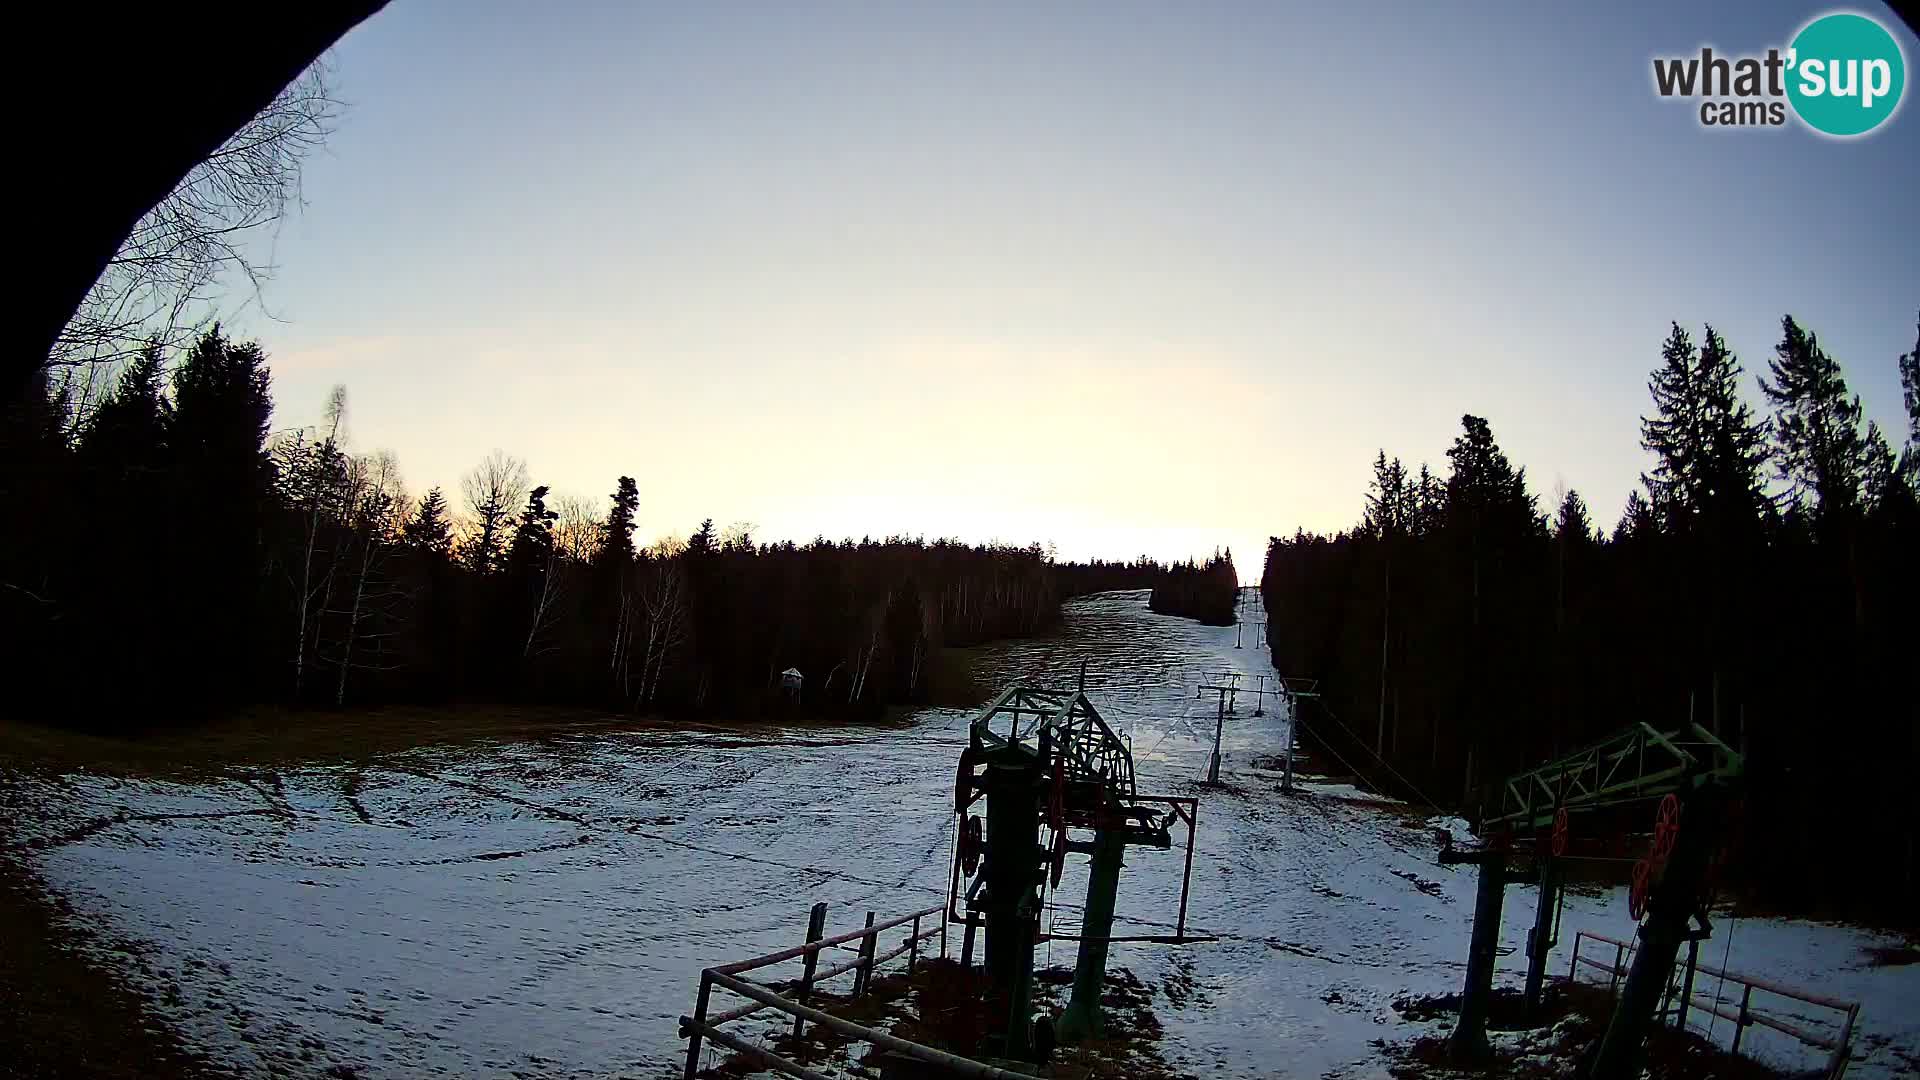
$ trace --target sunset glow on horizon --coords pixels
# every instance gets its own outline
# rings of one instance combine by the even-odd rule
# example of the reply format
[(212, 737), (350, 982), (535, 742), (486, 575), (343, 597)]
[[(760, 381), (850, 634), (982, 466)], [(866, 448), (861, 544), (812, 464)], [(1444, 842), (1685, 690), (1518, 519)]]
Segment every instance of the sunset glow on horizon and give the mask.
[(1559, 486), (1579, 489), (1607, 528), (1648, 461), (1635, 450), (1647, 379), (1670, 321), (1724, 332), (1750, 374), (1762, 369), (1787, 312), (1816, 331), (1883, 428), (1901, 414), (1893, 358), (1913, 343), (1920, 211), (1904, 190), (1920, 157), (1920, 125), (1905, 115), (1869, 139), (1840, 144), (1801, 131), (1706, 133), (1648, 90), (1647, 57), (1698, 45), (1764, 49), (1805, 16), (1796, 5), (1548, 11), (1512, 4), (1472, 21), (1422, 5), (1293, 13), (1268, 5), (947, 9), (583, 6), (528, 20), (512, 6), (421, 3), (383, 11), (335, 49), (336, 81), (352, 108), (304, 179), (306, 210), (278, 236), (266, 305), (229, 321), (272, 355), (278, 428), (315, 422), (331, 385), (348, 386), (353, 446), (394, 450), (410, 490), (446, 489), (495, 446), (521, 457), (554, 491), (605, 498), (622, 473), (639, 478), (642, 540), (745, 520), (762, 540), (897, 534), (1056, 545), (1061, 558), (1199, 557), (1230, 546), (1243, 581), (1256, 581), (1267, 536), (1351, 526), (1377, 450), (1441, 471), (1462, 413), (1482, 414), (1545, 504)]

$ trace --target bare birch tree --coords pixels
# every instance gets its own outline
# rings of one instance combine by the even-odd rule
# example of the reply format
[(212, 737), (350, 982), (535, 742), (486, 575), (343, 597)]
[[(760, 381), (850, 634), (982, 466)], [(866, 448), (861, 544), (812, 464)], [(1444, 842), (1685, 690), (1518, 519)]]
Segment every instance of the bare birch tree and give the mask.
[(616, 595), (616, 614), (609, 656), (609, 673), (619, 698), (623, 703), (634, 700), (632, 681), (632, 652), (642, 609), (631, 566), (624, 566), (619, 571)]
[(108, 365), (131, 357), (147, 344), (178, 347), (212, 316), (224, 280), (236, 278), (256, 303), (275, 268), (266, 260), (272, 233), (290, 209), (300, 206), (303, 164), (330, 137), (342, 107), (333, 96), (328, 67), (324, 58), (280, 92), (263, 111), (187, 174), (180, 184), (136, 224), (61, 332), (45, 360), (50, 368)]
[(547, 544), (537, 586), (533, 591), (527, 634), (523, 642), (522, 659), (529, 659), (536, 654), (536, 649), (541, 652), (550, 651), (544, 643), (546, 634), (557, 622), (559, 611), (558, 603), (565, 591), (568, 574), (573, 564), (563, 555), (559, 543), (554, 542)]
[(278, 471), (291, 502), (300, 514), (302, 539), (292, 572), (296, 622), (293, 691), (296, 700), (304, 689), (306, 670), (319, 614), (326, 608), (338, 563), (337, 551), (321, 550), (332, 542), (328, 534), (342, 516), (347, 492), (347, 462), (339, 443), (346, 410), (346, 387), (336, 385), (330, 393), (320, 431), (301, 430), (290, 434), (274, 450)]
[(643, 591), (641, 599), (647, 619), (642, 667), (642, 691), (640, 703), (643, 708), (655, 699), (669, 658), (688, 639), (690, 603), (685, 571), (679, 559), (671, 558), (660, 561), (650, 588)]
[[(351, 579), (346, 608), (339, 613), (345, 620), (337, 659), (336, 706), (344, 706), (350, 672), (357, 667), (378, 666), (355, 660), (355, 646), (366, 634), (361, 625), (370, 614), (386, 615), (405, 595), (384, 579), (384, 564), (394, 549), (402, 510), (407, 504), (395, 460), (389, 452), (383, 451), (351, 462), (349, 475), (348, 539), (358, 555), (349, 565)], [(382, 628), (377, 635), (382, 639), (392, 631)]]
[(606, 541), (606, 517), (599, 499), (574, 495), (560, 495), (554, 501), (554, 508), (558, 515), (553, 527), (554, 542), (561, 555), (571, 562), (582, 566), (592, 563), (599, 555)]
[(462, 490), (471, 519), (463, 555), (470, 568), (482, 575), (500, 569), (511, 534), (510, 523), (513, 514), (530, 492), (530, 482), (525, 462), (496, 449), (462, 479)]

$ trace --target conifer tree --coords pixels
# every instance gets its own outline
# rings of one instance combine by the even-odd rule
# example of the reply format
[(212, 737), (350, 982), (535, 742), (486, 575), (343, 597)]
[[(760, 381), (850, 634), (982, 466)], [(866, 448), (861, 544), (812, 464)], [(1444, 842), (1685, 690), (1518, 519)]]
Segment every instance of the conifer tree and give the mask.
[(1743, 372), (1737, 358), (1710, 324), (1704, 328), (1699, 357), (1699, 385), (1702, 396), (1706, 454), (1701, 475), (1706, 488), (1699, 494), (1704, 511), (1713, 519), (1716, 528), (1729, 535), (1750, 530), (1772, 507), (1764, 491), (1763, 471), (1768, 458), (1767, 425), (1757, 417), (1738, 391)]
[(1676, 322), (1662, 349), (1662, 361), (1648, 382), (1657, 415), (1642, 418), (1642, 446), (1657, 456), (1653, 473), (1642, 475), (1656, 519), (1670, 532), (1687, 535), (1705, 524), (1721, 534), (1758, 519), (1766, 504), (1759, 473), (1766, 459), (1765, 429), (1739, 394), (1740, 365), (1721, 337), (1708, 325), (1698, 350)]
[(527, 503), (517, 525), (510, 548), (509, 564), (520, 573), (532, 574), (543, 573), (554, 551), (553, 522), (558, 518), (558, 513), (546, 507), (546, 498), (550, 489), (545, 485), (539, 485), (529, 493)]
[(497, 449), (462, 479), (462, 487), (472, 519), (472, 531), (463, 547), (463, 557), (469, 568), (483, 575), (496, 572), (502, 568), (512, 539), (512, 507), (525, 498), (529, 483), (525, 463)]
[(436, 485), (421, 498), (414, 513), (402, 527), (402, 539), (405, 544), (417, 551), (442, 559), (450, 557), (452, 546), (452, 527), (445, 498), (440, 488)]
[(255, 510), (268, 494), (273, 471), (266, 447), (271, 415), (270, 374), (264, 354), (256, 343), (231, 343), (217, 325), (197, 340), (172, 377), (173, 407), (169, 412), (166, 436), (170, 457), (199, 477), (204, 486), (218, 490), (221, 503), (245, 501)]
[(169, 569), (165, 606), (174, 624), (157, 648), (168, 650), (175, 679), (170, 689), (184, 700), (223, 701), (248, 692), (246, 682), (233, 677), (233, 671), (264, 670), (260, 660), (273, 636), (262, 633), (264, 566), (262, 545), (274, 499), (274, 468), (266, 447), (272, 409), (267, 358), (257, 344), (229, 342), (216, 327), (200, 337), (172, 375), (173, 402), (163, 438), (170, 463), (171, 527), (161, 539)]
[(1920, 498), (1920, 320), (1917, 320), (1914, 350), (1899, 357), (1898, 364), (1903, 392), (1903, 401), (1908, 422), (1907, 440), (1901, 456), (1900, 470), (1910, 489)]
[(616, 565), (624, 565), (631, 562), (635, 555), (633, 536), (635, 531), (638, 503), (637, 484), (633, 477), (622, 476), (618, 479), (616, 492), (612, 495), (612, 507), (607, 519), (605, 542), (600, 552), (601, 559)]
[(1564, 547), (1568, 545), (1589, 545), (1594, 541), (1595, 531), (1584, 500), (1577, 491), (1569, 489), (1562, 499), (1556, 514), (1553, 531), (1555, 539)]
[(81, 433), (78, 448), (88, 467), (121, 470), (144, 467), (150, 469), (159, 466), (169, 405), (164, 393), (165, 360), (158, 346), (149, 345), (125, 368), (111, 394), (98, 407)]
[(1636, 489), (1629, 493), (1624, 511), (1613, 532), (1612, 539), (1615, 543), (1644, 540), (1655, 535), (1658, 528), (1651, 506), (1640, 490)]
[(1804, 330), (1790, 315), (1782, 318), (1782, 337), (1769, 364), (1771, 379), (1761, 378), (1761, 388), (1774, 409), (1772, 429), (1778, 449), (1774, 460), (1780, 478), (1790, 484), (1794, 503), (1809, 509), (1817, 523), (1850, 517), (1858, 508), (1865, 449), (1860, 430), (1861, 407), (1857, 396), (1850, 396), (1839, 366), (1820, 346), (1815, 335)]
[(1653, 472), (1642, 475), (1652, 513), (1670, 530), (1681, 531), (1698, 511), (1700, 484), (1698, 477), (1706, 453), (1702, 403), (1698, 383), (1698, 354), (1687, 332), (1675, 322), (1662, 348), (1661, 363), (1651, 376), (1647, 387), (1655, 405), (1655, 417), (1641, 417), (1642, 447), (1657, 456)]
[(713, 518), (705, 518), (696, 532), (688, 539), (686, 550), (689, 555), (700, 556), (717, 553), (718, 548)]

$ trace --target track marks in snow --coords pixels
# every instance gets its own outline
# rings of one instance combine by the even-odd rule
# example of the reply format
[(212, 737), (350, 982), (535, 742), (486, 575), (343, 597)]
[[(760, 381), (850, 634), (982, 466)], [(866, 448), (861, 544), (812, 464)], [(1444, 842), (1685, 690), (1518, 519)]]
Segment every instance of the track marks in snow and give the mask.
[(22, 850), (38, 852), (83, 842), (106, 830), (122, 824), (137, 823), (165, 823), (200, 820), (215, 820), (248, 817), (281, 817), (283, 812), (275, 808), (267, 807), (244, 810), (137, 814), (128, 810), (92, 820), (58, 835), (30, 840), (20, 845)]

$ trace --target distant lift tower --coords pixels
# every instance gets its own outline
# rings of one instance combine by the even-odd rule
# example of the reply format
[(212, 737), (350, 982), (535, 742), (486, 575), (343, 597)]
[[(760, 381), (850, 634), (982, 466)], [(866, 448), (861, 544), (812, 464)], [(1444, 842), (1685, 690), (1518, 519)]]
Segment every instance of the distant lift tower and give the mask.
[(1251, 627), (1253, 631), (1251, 645), (1256, 648), (1263, 647), (1266, 643), (1267, 620), (1248, 618), (1254, 607), (1246, 602), (1248, 597), (1260, 595), (1254, 587), (1241, 587), (1236, 608), (1236, 650), (1243, 647), (1244, 631)]
[[(1264, 701), (1267, 696), (1281, 697), (1283, 689), (1275, 675), (1261, 674), (1249, 676), (1238, 673), (1224, 673), (1208, 677), (1214, 682), (1200, 684), (1196, 690), (1197, 696), (1210, 692), (1217, 694), (1216, 725), (1207, 783), (1213, 785), (1220, 784), (1221, 744), (1225, 717), (1234, 711), (1239, 693), (1248, 693), (1255, 697), (1255, 717), (1264, 716)], [(1242, 678), (1255, 678), (1259, 681), (1253, 686), (1241, 686)], [(1274, 680), (1275, 686), (1269, 689), (1268, 680)]]
[[(948, 919), (966, 924), (965, 962), (976, 926), (984, 926), (991, 1023), (999, 1030), (992, 1049), (1007, 1058), (1034, 1058), (1035, 1026), (1031, 1023), (1034, 944), (1045, 937), (1077, 938), (1080, 942), (1071, 999), (1060, 1021), (1059, 1037), (1071, 1040), (1098, 1034), (1102, 1027), (1100, 1000), (1109, 943), (1120, 940), (1184, 943), (1186, 913), (1197, 799), (1138, 795), (1130, 746), (1110, 729), (1082, 689), (1062, 692), (1015, 685), (999, 695), (972, 722), (956, 775), (954, 797), (959, 829), (950, 881)], [(1115, 938), (1112, 933), (1114, 905), (1126, 847), (1169, 849), (1173, 824), (1185, 824), (1187, 852), (1176, 935)], [(1092, 860), (1080, 935), (1040, 934), (1040, 917), (1047, 887), (1058, 888), (1068, 851), (1090, 854)], [(985, 823), (969, 809), (983, 797), (986, 804)], [(1051, 840), (1044, 846), (1037, 841), (1042, 822)]]

